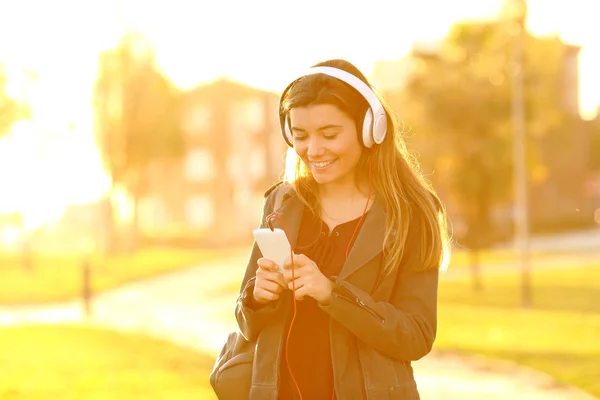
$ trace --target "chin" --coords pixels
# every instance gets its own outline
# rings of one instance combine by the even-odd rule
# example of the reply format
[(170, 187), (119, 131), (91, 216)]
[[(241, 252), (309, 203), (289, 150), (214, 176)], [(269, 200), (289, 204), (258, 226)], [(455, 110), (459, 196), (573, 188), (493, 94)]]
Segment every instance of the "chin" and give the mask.
[(313, 173), (313, 178), (317, 184), (323, 185), (324, 184), (328, 184), (336, 181), (336, 179), (332, 179), (328, 177), (316, 176)]
[(312, 175), (317, 184), (323, 185), (328, 184), (336, 183), (340, 183), (346, 180), (346, 179), (345, 175), (341, 175), (337, 174), (336, 175), (330, 174), (318, 174), (313, 173)]

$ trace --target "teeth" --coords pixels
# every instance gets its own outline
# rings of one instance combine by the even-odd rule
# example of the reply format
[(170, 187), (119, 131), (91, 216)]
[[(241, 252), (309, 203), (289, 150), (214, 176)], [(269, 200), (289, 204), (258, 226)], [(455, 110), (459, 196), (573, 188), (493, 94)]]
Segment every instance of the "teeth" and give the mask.
[(325, 167), (333, 162), (333, 159), (332, 161), (318, 162), (312, 162), (314, 166), (321, 168)]

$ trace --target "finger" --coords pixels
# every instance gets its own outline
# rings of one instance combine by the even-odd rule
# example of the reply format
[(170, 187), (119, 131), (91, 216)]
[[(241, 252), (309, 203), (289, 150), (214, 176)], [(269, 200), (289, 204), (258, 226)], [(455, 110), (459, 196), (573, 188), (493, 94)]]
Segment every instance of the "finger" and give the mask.
[(297, 266), (297, 265), (295, 261), (295, 254), (293, 258), (288, 257), (284, 263), (284, 269), (290, 269), (293, 265)]
[(268, 270), (274, 271), (278, 271), (279, 269), (278, 265), (273, 261), (269, 259), (262, 257), (264, 258), (260, 258), (256, 261), (260, 269), (261, 268)]
[(296, 268), (291, 269), (287, 269), (283, 271), (283, 275), (285, 282), (289, 282), (293, 279), (296, 279), (300, 277), (304, 276), (306, 271), (304, 269), (296, 267)]
[(290, 268), (291, 270), (292, 265), (299, 268), (303, 267), (308, 264), (313, 263), (312, 260), (303, 254), (298, 254), (294, 253), (292, 258), (287, 260), (285, 264), (289, 270)]
[[(304, 254), (294, 254), (293, 261), (294, 266), (298, 267), (300, 268), (305, 266), (314, 264), (314, 262)], [(291, 261), (288, 268), (291, 268)]]
[(294, 295), (297, 300), (303, 300), (303, 299), (307, 294), (307, 290), (305, 286), (303, 284), (302, 287), (298, 288), (294, 291)]
[[(284, 270), (283, 274), (283, 278), (286, 285), (292, 280), (292, 275), (291, 270)], [(296, 275), (295, 277), (297, 277)]]
[(299, 254), (294, 254), (294, 262), (299, 264), (303, 264), (306, 263), (307, 260), (310, 260), (307, 256), (301, 253)]
[(277, 282), (269, 280), (265, 280), (258, 283), (259, 287), (259, 288), (267, 290), (274, 293), (281, 293), (285, 287), (286, 286), (283, 287)]
[(275, 270), (269, 269), (270, 268), (259, 267), (256, 272), (256, 275), (264, 277), (267, 276), (271, 277), (275, 275), (282, 275), (282, 273), (279, 269)]
[(296, 291), (305, 286), (305, 279), (299, 278), (297, 279), (291, 280), (288, 284), (288, 288), (293, 291)]
[(280, 272), (266, 271), (261, 274), (261, 277), (265, 279), (266, 280), (273, 282), (279, 285), (283, 288), (287, 288), (287, 284), (282, 273)]
[(276, 300), (279, 298), (279, 294), (266, 290), (262, 288), (257, 288), (254, 295), (257, 299), (258, 298), (270, 301)]

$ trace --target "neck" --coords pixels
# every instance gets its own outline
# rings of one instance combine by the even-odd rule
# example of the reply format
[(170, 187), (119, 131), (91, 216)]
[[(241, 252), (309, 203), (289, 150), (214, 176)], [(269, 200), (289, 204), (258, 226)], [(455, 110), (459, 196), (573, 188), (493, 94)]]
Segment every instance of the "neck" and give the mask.
[(318, 195), (320, 199), (319, 211), (321, 219), (332, 229), (337, 224), (346, 222), (359, 217), (373, 204), (373, 193), (367, 203), (368, 192), (368, 188), (361, 190), (353, 183), (352, 185), (329, 184), (325, 185), (319, 185), (319, 190)]
[(319, 185), (319, 197), (322, 199), (345, 202), (361, 199), (365, 199), (368, 195), (368, 187), (360, 188), (353, 182), (334, 182), (322, 185)]

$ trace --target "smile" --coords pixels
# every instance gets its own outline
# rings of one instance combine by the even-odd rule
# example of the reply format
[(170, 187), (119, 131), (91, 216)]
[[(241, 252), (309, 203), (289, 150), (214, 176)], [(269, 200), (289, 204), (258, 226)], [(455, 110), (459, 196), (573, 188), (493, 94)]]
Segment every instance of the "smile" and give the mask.
[(315, 162), (317, 161), (312, 161), (311, 164), (318, 169), (323, 169), (327, 167), (337, 160), (333, 159), (335, 160), (323, 161)]

